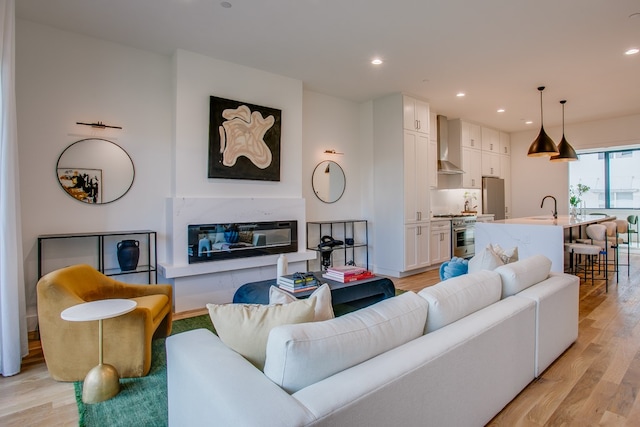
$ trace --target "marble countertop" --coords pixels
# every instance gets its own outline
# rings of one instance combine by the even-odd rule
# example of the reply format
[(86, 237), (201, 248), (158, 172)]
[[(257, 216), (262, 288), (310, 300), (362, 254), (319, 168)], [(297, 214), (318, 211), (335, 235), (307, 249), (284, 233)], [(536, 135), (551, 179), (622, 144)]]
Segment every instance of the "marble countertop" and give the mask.
[(575, 219), (568, 215), (560, 215), (555, 219), (550, 215), (545, 216), (536, 216), (499, 220), (492, 222), (496, 224), (534, 225), (549, 226), (560, 226), (564, 228), (568, 228), (615, 219), (615, 216), (609, 216), (605, 217), (601, 215), (593, 215), (577, 216)]

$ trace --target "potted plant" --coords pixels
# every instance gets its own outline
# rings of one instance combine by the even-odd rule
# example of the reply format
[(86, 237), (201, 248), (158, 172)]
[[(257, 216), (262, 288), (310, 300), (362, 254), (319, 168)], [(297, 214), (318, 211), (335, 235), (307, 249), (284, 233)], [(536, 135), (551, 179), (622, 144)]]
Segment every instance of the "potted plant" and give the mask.
[(575, 217), (577, 213), (577, 209), (582, 201), (582, 195), (586, 193), (590, 190), (589, 186), (580, 183), (574, 188), (573, 184), (570, 186), (569, 191), (570, 196), (569, 201), (571, 208), (571, 215)]

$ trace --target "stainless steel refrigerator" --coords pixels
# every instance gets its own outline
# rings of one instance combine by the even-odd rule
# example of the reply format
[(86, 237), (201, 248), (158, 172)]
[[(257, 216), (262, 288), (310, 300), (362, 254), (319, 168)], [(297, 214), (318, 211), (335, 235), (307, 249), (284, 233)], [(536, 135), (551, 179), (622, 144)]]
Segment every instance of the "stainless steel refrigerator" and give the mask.
[(505, 219), (505, 201), (504, 180), (500, 178), (486, 177), (482, 177), (482, 214), (495, 214), (494, 219), (497, 220)]

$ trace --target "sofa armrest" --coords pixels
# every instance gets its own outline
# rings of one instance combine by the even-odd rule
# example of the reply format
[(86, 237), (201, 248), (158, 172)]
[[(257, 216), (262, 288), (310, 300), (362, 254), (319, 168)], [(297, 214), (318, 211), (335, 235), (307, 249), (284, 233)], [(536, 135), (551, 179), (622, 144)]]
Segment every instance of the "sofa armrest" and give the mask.
[(168, 337), (166, 341), (167, 361), (168, 412), (170, 426), (203, 425), (264, 426), (266, 422), (271, 426), (299, 426), (308, 424), (314, 420), (312, 414), (299, 402), (271, 381), (259, 370), (237, 353), (225, 346), (215, 334), (205, 329), (197, 329)]

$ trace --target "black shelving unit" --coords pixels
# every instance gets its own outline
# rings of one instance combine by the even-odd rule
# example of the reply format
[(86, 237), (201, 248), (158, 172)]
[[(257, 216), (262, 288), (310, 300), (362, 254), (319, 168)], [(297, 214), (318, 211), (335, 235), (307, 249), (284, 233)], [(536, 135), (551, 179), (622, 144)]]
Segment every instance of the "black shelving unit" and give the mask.
[[(331, 257), (331, 266), (344, 265), (352, 261), (357, 265), (369, 269), (368, 236), (368, 224), (367, 220), (338, 220), (336, 221), (315, 221), (307, 222), (307, 249), (316, 251), (320, 255), (320, 251), (318, 245), (321, 241), (322, 236), (330, 236), (337, 240), (341, 240), (344, 244), (333, 247), (333, 251)], [(307, 261), (307, 271), (318, 271), (322, 270), (320, 256), (315, 259)], [(352, 244), (346, 244), (350, 239), (354, 239)]]
[[(157, 283), (157, 232), (150, 230), (135, 230), (131, 231), (103, 232), (51, 234), (43, 235), (38, 236), (38, 279), (46, 272), (43, 272), (43, 264), (46, 241), (50, 240), (69, 239), (79, 238), (84, 239), (96, 239), (96, 245), (98, 264), (96, 267), (97, 270), (108, 276), (131, 275), (129, 274), (146, 273), (148, 276), (148, 283), (153, 284)], [(141, 253), (146, 247), (146, 259), (149, 263), (142, 265), (138, 265), (135, 270), (122, 271), (119, 267), (105, 266), (105, 238), (118, 236), (127, 237), (143, 236), (144, 243), (141, 248)]]

